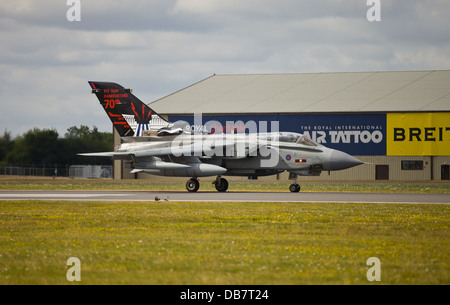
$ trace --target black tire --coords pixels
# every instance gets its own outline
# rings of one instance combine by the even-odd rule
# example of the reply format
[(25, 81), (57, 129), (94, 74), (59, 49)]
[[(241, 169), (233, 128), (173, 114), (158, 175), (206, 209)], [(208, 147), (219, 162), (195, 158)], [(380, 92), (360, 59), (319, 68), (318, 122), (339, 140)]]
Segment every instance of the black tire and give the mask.
[(300, 191), (301, 188), (300, 185), (296, 184), (291, 184), (289, 188), (290, 192), (296, 193)]
[(227, 180), (223, 178), (221, 178), (217, 180), (215, 184), (215, 187), (218, 192), (226, 192), (228, 190), (229, 184)]
[(196, 179), (190, 179), (186, 184), (186, 188), (188, 192), (197, 192), (200, 186), (199, 181)]

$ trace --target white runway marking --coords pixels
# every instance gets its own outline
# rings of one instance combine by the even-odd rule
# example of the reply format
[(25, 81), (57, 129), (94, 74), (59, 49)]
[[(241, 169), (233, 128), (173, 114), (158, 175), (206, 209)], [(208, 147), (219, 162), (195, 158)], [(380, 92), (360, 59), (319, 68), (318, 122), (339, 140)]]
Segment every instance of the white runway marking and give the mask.
[(47, 200), (70, 201), (80, 201), (137, 202), (167, 201), (178, 202), (274, 202), (321, 203), (386, 203), (409, 204), (450, 204), (450, 194), (394, 194), (352, 193), (298, 193), (300, 194), (286, 193), (231, 192), (227, 193), (205, 192), (194, 193), (180, 192), (124, 191), (72, 191), (68, 192), (62, 191), (0, 191), (0, 200)]
[[(84, 198), (99, 197), (103, 197), (106, 195), (102, 194), (69, 194), (71, 193), (65, 194), (38, 194), (34, 193), (30, 194), (24, 193), (18, 194), (14, 194), (2, 193), (1, 196), (3, 198), (55, 198), (63, 200), (67, 198)], [(108, 194), (108, 196), (115, 196), (120, 197), (127, 196), (124, 194)]]

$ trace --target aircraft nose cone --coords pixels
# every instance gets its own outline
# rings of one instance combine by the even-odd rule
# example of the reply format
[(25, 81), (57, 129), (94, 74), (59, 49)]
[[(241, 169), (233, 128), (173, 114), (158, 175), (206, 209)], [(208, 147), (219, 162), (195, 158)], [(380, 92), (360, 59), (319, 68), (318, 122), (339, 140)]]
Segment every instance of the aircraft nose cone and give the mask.
[(330, 158), (330, 169), (328, 170), (341, 170), (350, 168), (365, 163), (351, 156), (346, 153), (336, 150), (335, 150), (331, 153)]

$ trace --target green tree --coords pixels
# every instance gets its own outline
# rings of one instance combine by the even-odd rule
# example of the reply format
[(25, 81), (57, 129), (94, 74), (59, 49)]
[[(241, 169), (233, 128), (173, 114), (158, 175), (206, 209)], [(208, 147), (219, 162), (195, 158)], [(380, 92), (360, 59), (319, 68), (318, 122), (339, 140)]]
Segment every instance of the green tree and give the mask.
[(54, 164), (57, 162), (58, 140), (58, 132), (54, 129), (46, 129), (42, 130), (35, 128), (29, 131), (22, 136), (15, 139), (11, 151), (7, 154), (5, 159), (8, 164), (24, 165), (35, 164)]
[(74, 126), (69, 128), (64, 138), (60, 138), (55, 129), (46, 129), (42, 130), (37, 128), (29, 131), (13, 140), (11, 140), (11, 134), (7, 131), (0, 140), (0, 163), (21, 166), (32, 165), (39, 166), (44, 165), (53, 166), (57, 164), (61, 165), (88, 164), (110, 165), (113, 162), (108, 158), (90, 158), (78, 156), (78, 153), (86, 152), (86, 153), (112, 150), (113, 137), (112, 133), (103, 132), (99, 132), (95, 125), (91, 131), (89, 127), (83, 125), (79, 127)]
[(92, 164), (109, 165), (112, 163), (110, 158), (91, 158), (78, 156), (77, 153), (83, 153), (107, 151), (112, 151), (113, 137), (112, 133), (104, 132), (99, 132), (97, 127), (95, 125), (91, 131), (89, 127), (83, 125), (79, 127), (73, 126), (68, 129), (64, 139), (62, 141), (64, 164)]
[[(90, 130), (88, 126), (81, 125), (79, 128), (75, 126), (73, 126), (67, 129), (67, 133), (65, 134), (65, 138), (73, 139), (76, 138), (82, 138), (90, 136), (92, 132)], [(94, 131), (97, 131), (97, 127), (94, 126)]]
[(10, 132), (6, 130), (5, 131), (3, 135), (0, 139), (0, 164), (4, 164), (5, 162), (4, 160), (9, 151), (11, 151), (12, 148), (14, 143), (11, 137), (11, 132)]

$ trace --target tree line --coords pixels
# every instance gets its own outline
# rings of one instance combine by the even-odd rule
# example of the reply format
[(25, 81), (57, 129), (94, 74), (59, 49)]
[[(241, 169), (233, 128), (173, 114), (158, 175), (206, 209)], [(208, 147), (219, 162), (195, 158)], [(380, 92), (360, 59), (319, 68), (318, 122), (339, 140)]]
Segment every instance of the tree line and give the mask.
[(82, 125), (79, 127), (74, 126), (69, 128), (62, 139), (55, 129), (43, 129), (35, 128), (13, 139), (10, 132), (6, 131), (0, 139), (0, 165), (27, 166), (38, 166), (53, 165), (57, 164), (62, 165), (73, 165), (77, 164), (90, 165), (111, 165), (112, 161), (108, 158), (94, 158), (78, 156), (77, 153), (84, 153), (106, 151), (111, 151), (113, 147), (113, 137), (112, 133), (104, 132), (99, 132), (97, 127), (94, 126), (92, 130), (87, 126)]

